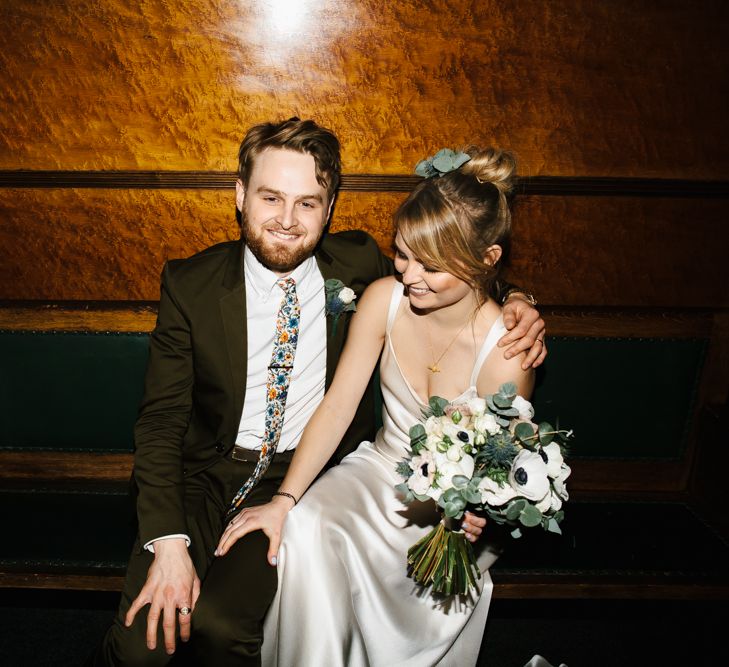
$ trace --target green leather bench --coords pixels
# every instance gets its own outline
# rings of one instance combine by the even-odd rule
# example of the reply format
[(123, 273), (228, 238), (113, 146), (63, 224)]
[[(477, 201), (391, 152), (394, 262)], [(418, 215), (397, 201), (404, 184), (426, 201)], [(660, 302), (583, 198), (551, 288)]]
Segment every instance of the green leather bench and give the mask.
[[(127, 484), (132, 448), (132, 429), (141, 392), (149, 338), (144, 334), (30, 332), (0, 332), (0, 398), (5, 409), (0, 432), (0, 457), (8, 469), (0, 473), (0, 506), (5, 528), (0, 554), (0, 586), (119, 590), (135, 531), (135, 516)], [(562, 537), (535, 532), (508, 544), (492, 571), (496, 597), (729, 597), (729, 548), (680, 497), (659, 502), (621, 498), (609, 491), (596, 498), (594, 493), (580, 495), (567, 505)], [(577, 472), (582, 464), (620, 463), (607, 469), (631, 471), (632, 462), (643, 467), (682, 460), (693, 418), (696, 388), (707, 344), (701, 339), (562, 338), (550, 339), (550, 363), (538, 376), (535, 404), (538, 418), (557, 418), (578, 433), (569, 459)], [(66, 467), (56, 475), (52, 464), (61, 459)], [(117, 474), (109, 474), (110, 463), (121, 461)], [(69, 466), (84, 467), (80, 474), (70, 474)], [(573, 487), (581, 485), (576, 471)]]

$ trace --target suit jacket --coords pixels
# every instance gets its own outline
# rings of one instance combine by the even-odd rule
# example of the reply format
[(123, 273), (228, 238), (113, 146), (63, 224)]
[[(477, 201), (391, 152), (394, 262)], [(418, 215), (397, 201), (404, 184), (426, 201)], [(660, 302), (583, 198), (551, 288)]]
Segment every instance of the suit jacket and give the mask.
[[(144, 396), (135, 428), (135, 456), (133, 482), (136, 488), (141, 545), (162, 535), (187, 533), (184, 503), (185, 479), (199, 473), (227, 455), (234, 445), (245, 399), (247, 364), (247, 323), (242, 241), (217, 244), (187, 259), (168, 261), (163, 270), (158, 320), (151, 337)], [(324, 279), (337, 278), (360, 295), (369, 283), (392, 272), (391, 262), (381, 254), (373, 239), (364, 232), (351, 231), (324, 235), (315, 256)], [(373, 438), (375, 418), (374, 392), (370, 386), (335, 457), (339, 459), (354, 449), (360, 441)], [(327, 358), (326, 387), (330, 385), (348, 330), (350, 313), (342, 313), (334, 329), (332, 316), (327, 317)]]

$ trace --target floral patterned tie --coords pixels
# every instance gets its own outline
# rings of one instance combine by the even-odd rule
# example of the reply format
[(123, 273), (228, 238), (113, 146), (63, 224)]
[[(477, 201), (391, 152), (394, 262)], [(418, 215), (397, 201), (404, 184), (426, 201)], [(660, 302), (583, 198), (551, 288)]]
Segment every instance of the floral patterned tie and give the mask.
[(252, 474), (235, 495), (227, 512), (228, 517), (235, 512), (267, 470), (275, 454), (283, 426), (284, 414), (299, 332), (300, 306), (296, 291), (295, 281), (291, 278), (285, 278), (277, 281), (277, 285), (285, 292), (277, 315), (276, 328), (272, 357), (268, 368), (266, 409), (265, 416), (265, 429), (260, 456)]

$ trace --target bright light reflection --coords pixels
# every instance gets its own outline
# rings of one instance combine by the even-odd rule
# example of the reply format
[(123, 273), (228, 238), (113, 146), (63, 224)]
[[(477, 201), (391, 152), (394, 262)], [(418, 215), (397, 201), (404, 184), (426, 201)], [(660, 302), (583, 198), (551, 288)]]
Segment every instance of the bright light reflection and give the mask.
[(311, 20), (311, 13), (310, 0), (268, 0), (264, 5), (264, 11), (266, 15), (266, 21), (274, 31), (281, 33), (288, 33), (301, 32), (306, 29), (306, 24)]

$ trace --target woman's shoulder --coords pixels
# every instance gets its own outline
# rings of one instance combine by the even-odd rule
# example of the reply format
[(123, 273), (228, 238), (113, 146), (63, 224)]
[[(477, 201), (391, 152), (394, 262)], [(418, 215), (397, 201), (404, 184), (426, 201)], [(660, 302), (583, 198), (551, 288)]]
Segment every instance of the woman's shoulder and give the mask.
[(394, 276), (385, 276), (374, 281), (369, 285), (365, 291), (365, 295), (369, 295), (369, 299), (385, 300), (389, 302), (397, 285), (402, 289), (402, 283)]
[(533, 375), (533, 369), (524, 370), (520, 367), (526, 356), (526, 351), (508, 359), (504, 357), (505, 348), (497, 346), (498, 340), (508, 332), (503, 323), (501, 307), (495, 304), (492, 311), (493, 323), (489, 336), (495, 337), (493, 344), (487, 355), (479, 372), (477, 386), (479, 395), (496, 392), (500, 385), (506, 382), (512, 382), (516, 384), (521, 395), (530, 395), (534, 380)]

